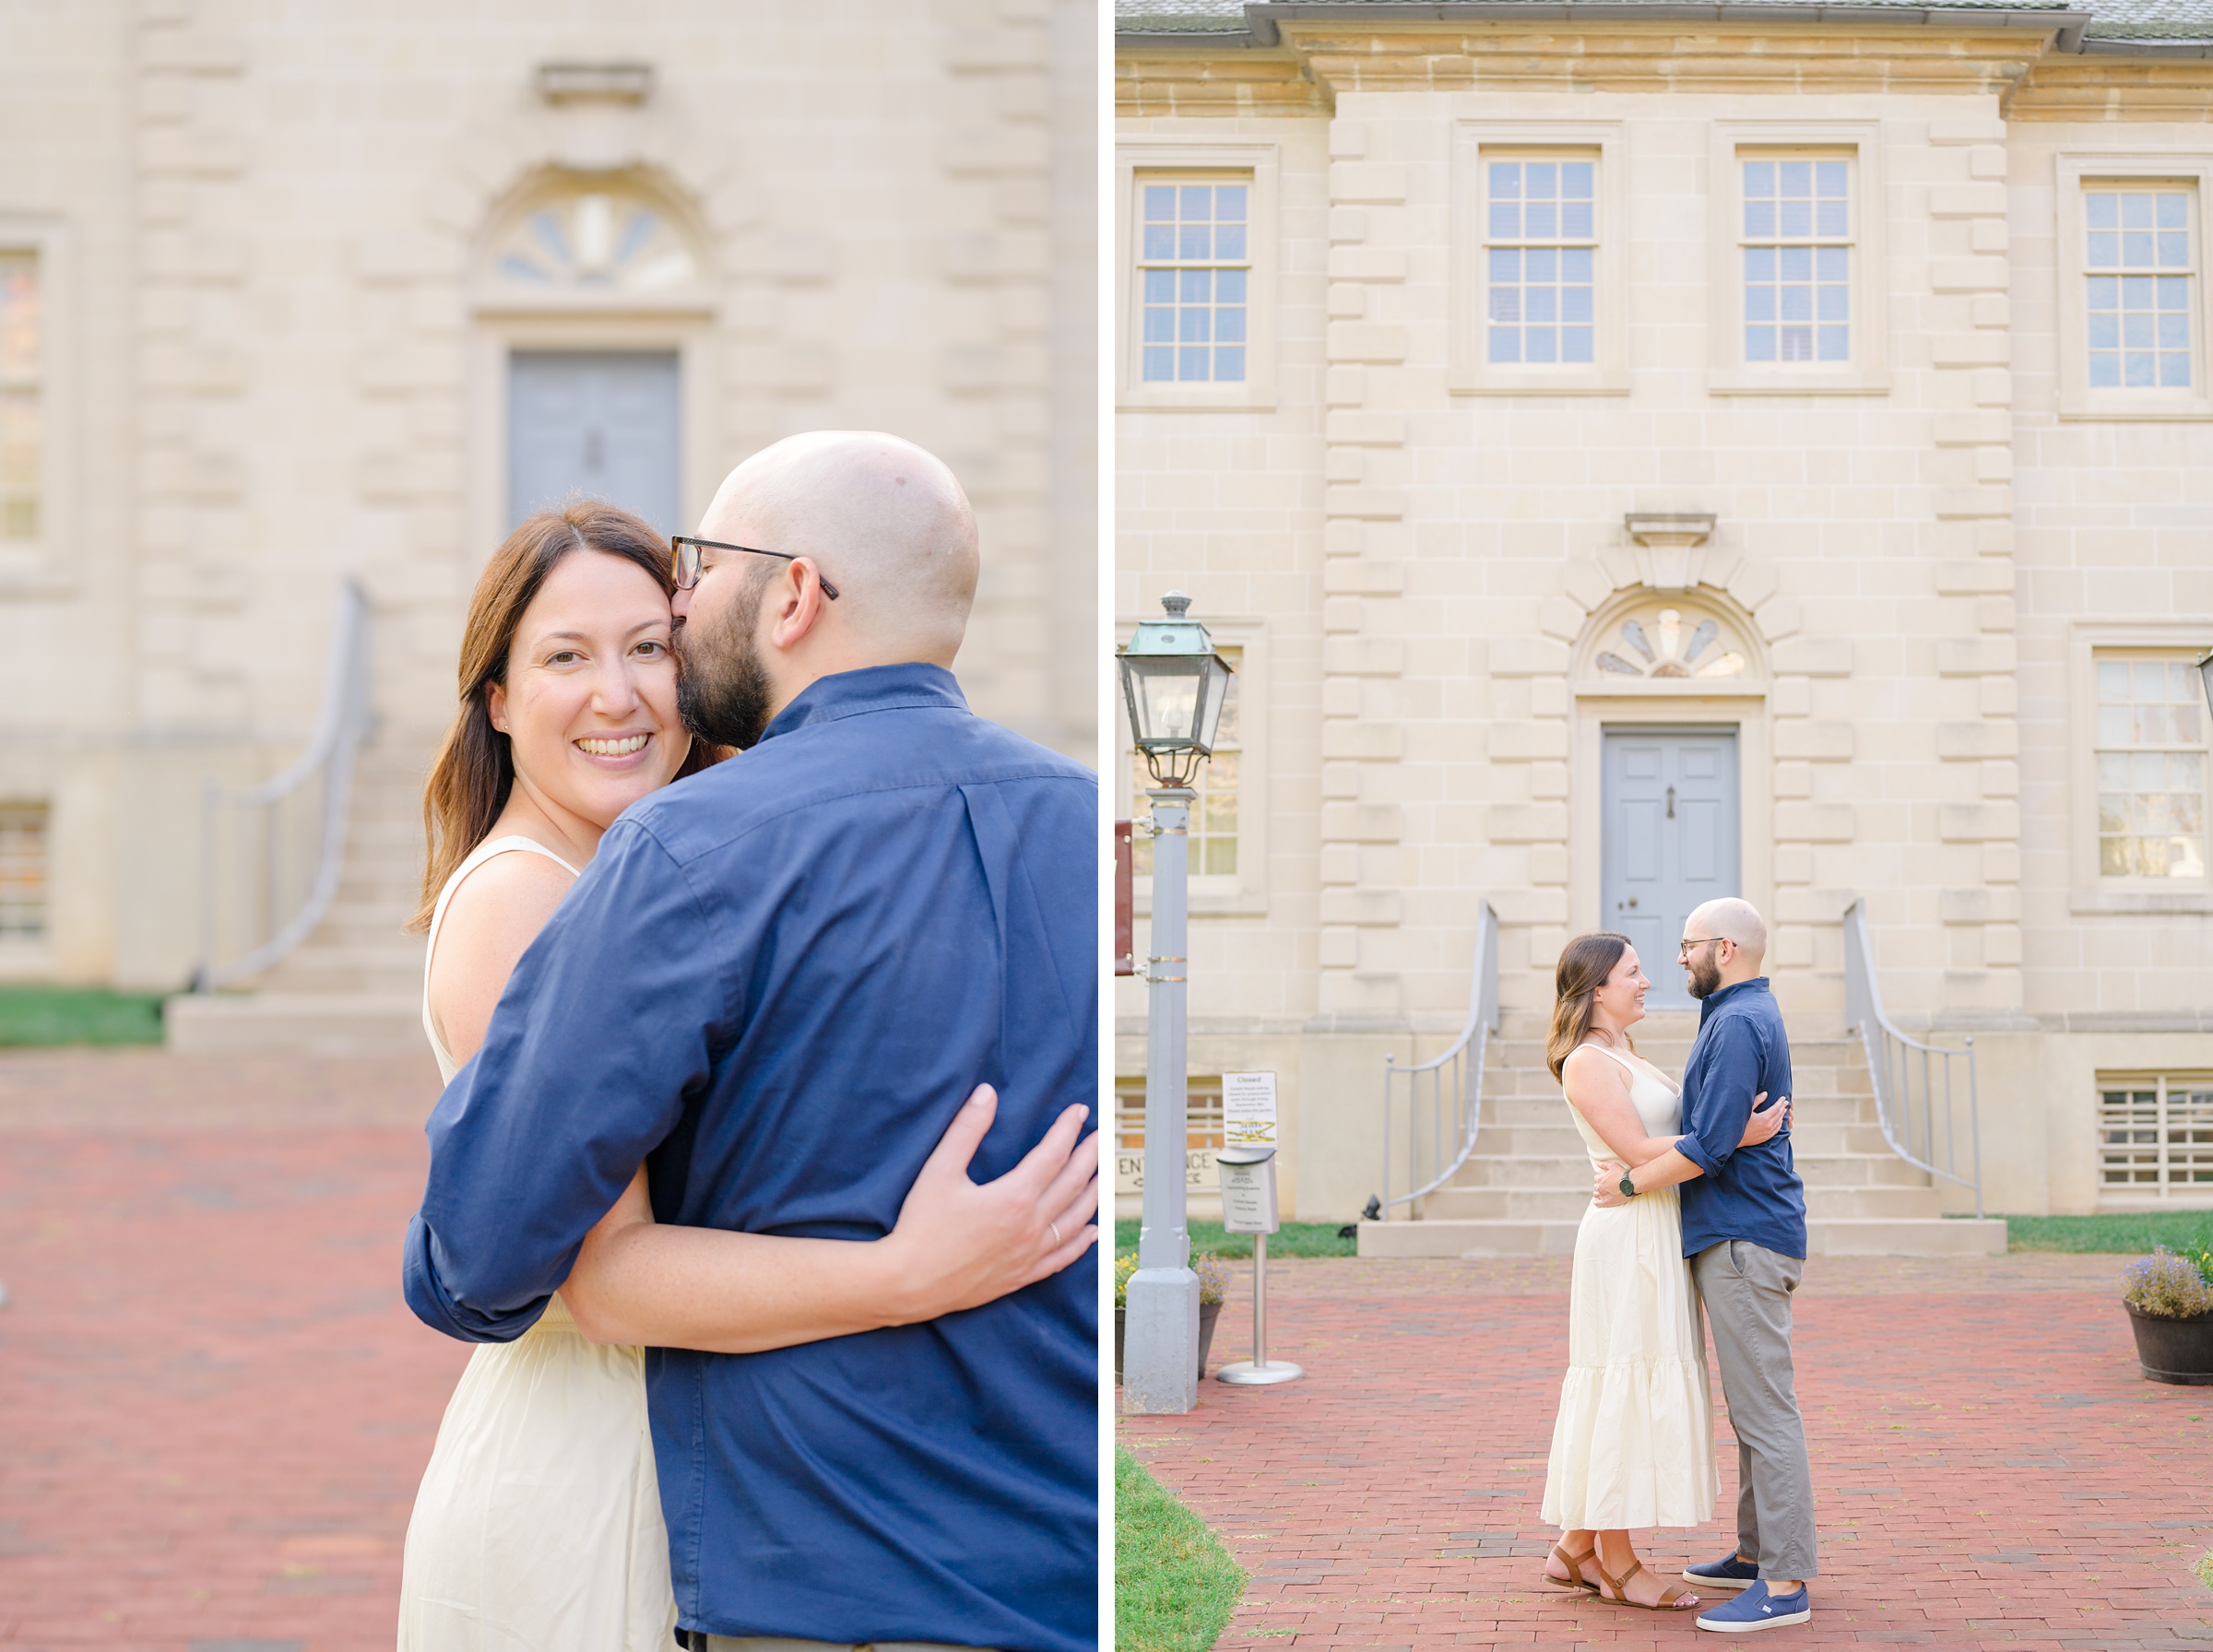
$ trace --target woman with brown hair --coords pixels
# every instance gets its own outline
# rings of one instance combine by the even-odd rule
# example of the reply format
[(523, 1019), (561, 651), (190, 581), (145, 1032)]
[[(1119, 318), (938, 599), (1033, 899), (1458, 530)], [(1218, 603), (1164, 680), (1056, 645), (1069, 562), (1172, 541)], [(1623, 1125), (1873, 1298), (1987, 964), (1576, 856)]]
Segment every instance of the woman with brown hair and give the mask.
[[(1563, 1529), (1546, 1566), (1546, 1581), (1592, 1591), (1609, 1601), (1655, 1611), (1692, 1611), (1699, 1599), (1675, 1585), (1663, 1587), (1634, 1552), (1632, 1528), (1702, 1526), (1712, 1515), (1717, 1485), (1703, 1322), (1683, 1249), (1677, 1192), (1672, 1187), (1643, 1194), (1615, 1209), (1587, 1208), (1578, 1232), (1570, 1289), (1569, 1357), (1550, 1451), (1542, 1516)], [(1594, 1168), (1610, 1160), (1634, 1167), (1666, 1151), (1678, 1138), (1680, 1089), (1635, 1051), (1628, 1029), (1642, 1019), (1650, 984), (1627, 937), (1601, 931), (1572, 939), (1559, 958), (1546, 1057)], [(1743, 1138), (1746, 1145), (1769, 1139), (1786, 1122), (1787, 1100), (1764, 1113), (1757, 1104)]]
[[(448, 1406), (407, 1534), (398, 1632), (401, 1652), (665, 1652), (677, 1613), (647, 1417), (642, 1345), (738, 1354), (928, 1320), (990, 1302), (1064, 1268), (1095, 1242), (1096, 1135), (1077, 1140), (1087, 1108), (1072, 1105), (1012, 1172), (979, 1186), (965, 1169), (994, 1117), (996, 1096), (981, 1086), (958, 1112), (884, 1238), (860, 1243), (664, 1226), (654, 1222), (644, 1167), (585, 1242), (567, 1281), (521, 1339), (478, 1347)], [(497, 552), (479, 579), (462, 643), (459, 711), (425, 789), (430, 855), (418, 927), (428, 931), (423, 1024), (446, 1080), (475, 1054), (513, 969), (624, 808), (723, 755), (693, 743), (678, 715), (669, 547), (642, 521), (611, 506), (586, 502), (530, 517)]]

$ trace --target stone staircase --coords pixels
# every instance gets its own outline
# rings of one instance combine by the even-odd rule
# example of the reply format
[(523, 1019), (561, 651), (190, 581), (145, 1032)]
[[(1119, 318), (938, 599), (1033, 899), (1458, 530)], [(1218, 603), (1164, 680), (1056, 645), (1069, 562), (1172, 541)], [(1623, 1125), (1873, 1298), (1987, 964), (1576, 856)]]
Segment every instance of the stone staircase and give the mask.
[(319, 1055), (425, 1048), (420, 1021), (423, 941), (405, 929), (419, 899), (423, 851), (420, 800), (429, 753), (373, 744), (363, 749), (357, 768), (341, 880), (331, 910), (301, 947), (243, 991), (171, 998), (166, 1009), (167, 1041), (172, 1047), (201, 1053), (288, 1048)]
[[(1531, 1011), (1509, 1012), (1487, 1055), (1481, 1124), (1474, 1152), (1451, 1183), (1419, 1202), (1414, 1218), (1360, 1223), (1359, 1255), (1390, 1257), (1483, 1257), (1573, 1254), (1578, 1225), (1591, 1197), (1588, 1156), (1544, 1059), (1544, 1019)], [(1794, 1162), (1805, 1185), (1809, 1250), (1816, 1255), (1941, 1256), (2002, 1254), (2006, 1246), (2005, 1222), (1946, 1218), (1933, 1178), (1895, 1157), (1882, 1136), (1862, 1045), (1857, 1039), (1793, 1042)], [(1694, 1013), (1658, 1011), (1637, 1028), (1638, 1051), (1671, 1075), (1681, 1073), (1697, 1027)]]

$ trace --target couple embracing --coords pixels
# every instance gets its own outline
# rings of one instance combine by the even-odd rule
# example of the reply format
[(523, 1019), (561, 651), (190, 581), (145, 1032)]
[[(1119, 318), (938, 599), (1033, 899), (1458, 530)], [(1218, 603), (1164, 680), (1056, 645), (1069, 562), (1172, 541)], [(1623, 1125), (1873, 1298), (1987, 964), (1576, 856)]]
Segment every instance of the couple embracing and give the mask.
[(1728, 1557), (1686, 1568), (1685, 1580), (1727, 1599), (1696, 1617), (1698, 1629), (1739, 1634), (1806, 1622), (1817, 1564), (1809, 1458), (1793, 1388), (1790, 1307), (1806, 1254), (1805, 1200), (1789, 1144), (1790, 1052), (1781, 1013), (1762, 974), (1766, 925), (1749, 903), (1731, 898), (1702, 904), (1687, 918), (1677, 959), (1701, 1008), (1698, 1032), (1679, 1087), (1635, 1052), (1631, 1035), (1651, 984), (1627, 937), (1597, 932), (1571, 940), (1558, 962), (1547, 1058), (1594, 1165), (1593, 1202), (1579, 1227), (1571, 1282), (1569, 1356), (1550, 1454), (1542, 1517), (1563, 1529), (1546, 1566), (1546, 1580), (1643, 1611), (1698, 1611), (1701, 1596), (1647, 1573), (1631, 1542), (1634, 1528), (1704, 1525), (1718, 1495), (1703, 1321), (1710, 1322), (1740, 1463), (1736, 1550)]
[(429, 1186), (405, 1243), (406, 1298), (427, 1324), (479, 1347), (446, 1411), (407, 1533), (398, 1641), (405, 1652), (793, 1652), (859, 1646), (1085, 1652), (1095, 1621), (1095, 1131), (1096, 782), (1092, 772), (970, 714), (951, 672), (978, 576), (975, 517), (950, 470), (913, 444), (875, 433), (825, 432), (776, 443), (730, 474), (696, 537), (664, 541), (634, 515), (586, 502), (527, 520), (485, 568), (463, 638), (458, 715), (429, 783), (425, 1026), (448, 1085), (432, 1115)]

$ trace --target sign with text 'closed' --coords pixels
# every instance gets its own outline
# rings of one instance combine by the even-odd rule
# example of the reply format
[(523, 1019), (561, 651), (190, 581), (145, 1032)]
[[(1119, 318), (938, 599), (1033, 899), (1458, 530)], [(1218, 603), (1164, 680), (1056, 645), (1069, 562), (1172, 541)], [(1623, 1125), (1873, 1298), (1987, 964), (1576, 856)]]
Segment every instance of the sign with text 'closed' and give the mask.
[(1225, 1147), (1277, 1147), (1279, 1140), (1275, 1072), (1225, 1072), (1222, 1078), (1222, 1102)]

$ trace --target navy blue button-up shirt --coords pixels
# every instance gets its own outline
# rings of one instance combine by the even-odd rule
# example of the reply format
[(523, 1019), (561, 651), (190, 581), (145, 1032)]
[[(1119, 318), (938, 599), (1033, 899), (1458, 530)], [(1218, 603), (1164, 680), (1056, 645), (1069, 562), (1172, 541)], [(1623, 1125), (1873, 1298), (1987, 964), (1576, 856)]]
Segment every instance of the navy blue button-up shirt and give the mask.
[[(463, 1340), (512, 1340), (537, 1320), (592, 1228), (644, 1161), (659, 1221), (859, 1241), (887, 1233), (925, 1161), (976, 1082), (998, 1087), (1000, 1112), (970, 1172), (980, 1182), (1005, 1173), (1073, 1100), (1095, 1103), (1098, 823), (1094, 773), (971, 714), (948, 671), (904, 664), (820, 679), (782, 711), (752, 750), (643, 800), (625, 813), (515, 972), (479, 1051), (431, 1115), (432, 1174), (406, 1245), (405, 1294), (425, 1322)], [(740, 1356), (652, 1349), (645, 1363), (652, 1429), (681, 1624), (718, 1634), (955, 1643), (1035, 1652), (1087, 1652), (1096, 1643), (1096, 1267), (1089, 1258), (1007, 1299), (935, 1321)]]
[(1787, 1130), (1751, 1149), (1739, 1146), (1756, 1096), (1764, 1092), (1772, 1105), (1793, 1092), (1789, 1045), (1781, 1017), (1766, 977), (1727, 985), (1702, 1001), (1698, 1032), (1686, 1064), (1683, 1082), (1683, 1136), (1676, 1148), (1705, 1173), (1681, 1185), (1680, 1204), (1684, 1255), (1689, 1257), (1721, 1241), (1738, 1238), (1799, 1259), (1806, 1256), (1805, 1202)]

